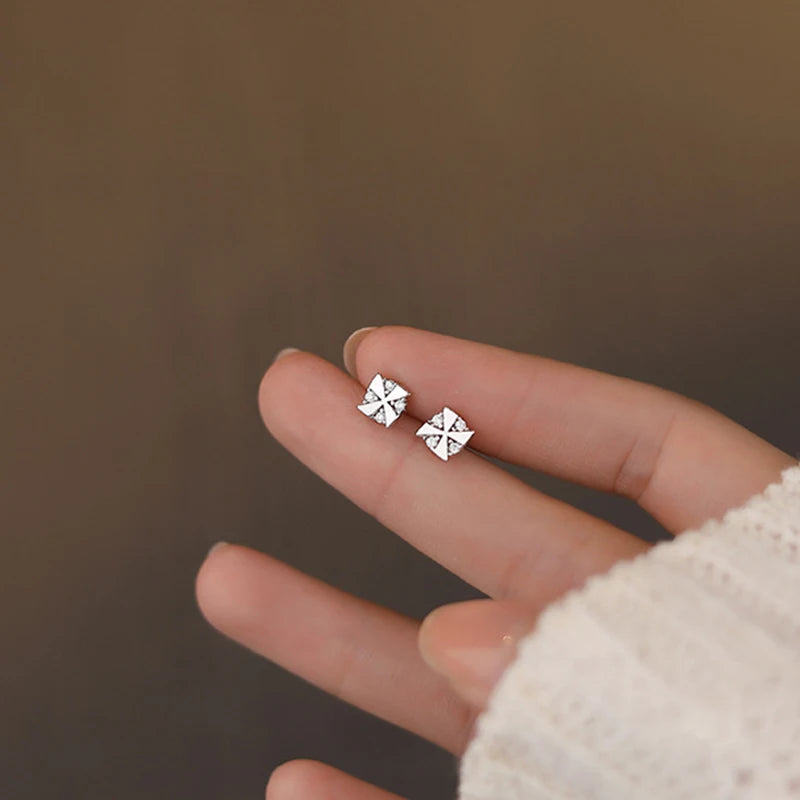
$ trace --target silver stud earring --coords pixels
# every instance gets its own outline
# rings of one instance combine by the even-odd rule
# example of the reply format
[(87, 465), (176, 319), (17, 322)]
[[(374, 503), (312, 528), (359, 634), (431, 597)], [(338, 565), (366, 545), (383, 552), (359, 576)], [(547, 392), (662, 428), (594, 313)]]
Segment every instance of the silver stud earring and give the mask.
[(443, 461), (447, 461), (449, 457), (455, 455), (460, 452), (474, 434), (468, 427), (464, 419), (448, 407), (444, 407), (441, 411), (436, 414), (416, 431), (416, 435), (422, 438), (429, 449)]
[(393, 380), (385, 378), (378, 372), (369, 383), (363, 400), (357, 407), (364, 415), (388, 428), (398, 419), (405, 409), (410, 392)]

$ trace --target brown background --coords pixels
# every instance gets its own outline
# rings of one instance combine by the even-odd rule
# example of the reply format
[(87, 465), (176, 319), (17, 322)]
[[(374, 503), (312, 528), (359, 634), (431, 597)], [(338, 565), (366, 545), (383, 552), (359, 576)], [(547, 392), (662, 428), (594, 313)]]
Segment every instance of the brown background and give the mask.
[[(330, 698), (212, 633), (193, 607), (192, 578), (209, 544), (221, 538), (257, 546), (338, 585), (413, 615), (474, 593), (353, 508), (284, 453), (262, 430), (255, 404), (255, 387), (275, 351), (287, 344), (310, 348), (336, 360), (347, 332), (366, 323), (407, 323), (543, 354), (669, 386), (713, 404), (791, 452), (800, 451), (798, 342), (800, 165), (800, 7), (794, 2), (503, 2), (154, 2), (13, 0), (0, 8), (2, 135), (2, 380), (0, 618), (0, 795), (4, 798), (258, 798), (271, 768), (289, 757), (317, 757), (417, 799), (453, 796), (455, 761), (413, 738)], [(532, 475), (534, 483), (651, 537), (657, 528), (624, 503)]]

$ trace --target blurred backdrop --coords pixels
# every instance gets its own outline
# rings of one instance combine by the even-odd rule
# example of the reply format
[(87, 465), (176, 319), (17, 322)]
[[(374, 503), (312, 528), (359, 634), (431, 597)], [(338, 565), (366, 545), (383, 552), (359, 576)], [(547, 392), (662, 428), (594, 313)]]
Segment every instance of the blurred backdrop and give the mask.
[[(247, 543), (350, 591), (420, 618), (435, 605), (476, 594), (354, 508), (294, 461), (262, 429), (254, 399), (261, 375), (278, 349), (293, 344), (337, 360), (350, 329), (369, 324), (404, 323), (541, 354), (664, 385), (714, 405), (793, 454), (800, 450), (798, 347), (800, 164), (800, 6), (793, 2), (580, 0), (529, 2), (332, 2), (7, 0), (0, 11), (2, 434), (0, 446), (0, 502), (4, 548), (0, 564), (0, 795), (4, 798), (259, 798), (272, 767), (295, 756), (321, 759), (414, 799), (453, 797), (456, 761), (415, 738), (332, 699), (215, 634), (195, 611), (192, 581), (208, 546), (218, 539)], [(652, 538), (657, 528), (624, 502), (529, 474), (532, 483)]]

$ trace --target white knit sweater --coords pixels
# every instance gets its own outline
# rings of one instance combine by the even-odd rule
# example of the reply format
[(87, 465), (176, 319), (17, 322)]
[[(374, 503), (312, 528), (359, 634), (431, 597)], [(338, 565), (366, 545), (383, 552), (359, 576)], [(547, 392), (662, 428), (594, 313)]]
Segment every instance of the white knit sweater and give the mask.
[(639, 800), (783, 800), (800, 798), (800, 465), (783, 473), (782, 480), (720, 520), (656, 546), (647, 554), (621, 564), (550, 606), (541, 616), (535, 630), (521, 642), (518, 655), (497, 686), (461, 763), (461, 800)]

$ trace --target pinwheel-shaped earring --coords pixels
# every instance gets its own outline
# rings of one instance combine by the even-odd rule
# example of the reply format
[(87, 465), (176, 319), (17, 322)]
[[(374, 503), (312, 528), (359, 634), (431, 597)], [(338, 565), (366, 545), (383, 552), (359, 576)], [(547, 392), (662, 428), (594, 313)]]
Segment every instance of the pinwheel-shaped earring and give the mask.
[(422, 438), (429, 449), (443, 461), (447, 461), (449, 457), (455, 455), (460, 452), (474, 434), (468, 427), (464, 419), (448, 407), (444, 407), (441, 411), (436, 414), (416, 431), (416, 435)]
[(385, 378), (379, 373), (373, 377), (368, 386), (363, 401), (356, 407), (366, 416), (388, 428), (398, 419), (405, 409), (410, 392), (393, 380)]

